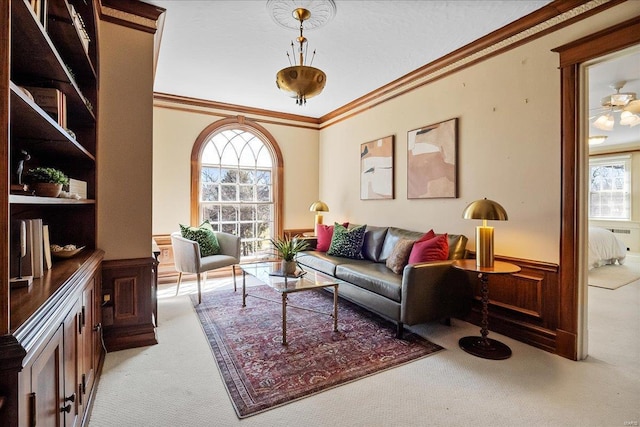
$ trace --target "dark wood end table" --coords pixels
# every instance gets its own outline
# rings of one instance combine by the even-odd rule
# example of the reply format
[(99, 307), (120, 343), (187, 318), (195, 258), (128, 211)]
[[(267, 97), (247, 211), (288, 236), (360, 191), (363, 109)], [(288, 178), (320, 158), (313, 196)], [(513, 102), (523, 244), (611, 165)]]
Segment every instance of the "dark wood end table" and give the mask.
[(490, 274), (511, 274), (521, 271), (520, 267), (514, 264), (500, 261), (494, 261), (494, 267), (477, 267), (475, 259), (467, 259), (463, 260), (457, 260), (451, 265), (455, 268), (472, 272), (477, 272), (481, 283), (482, 318), (481, 325), (481, 336), (470, 336), (464, 337), (459, 340), (459, 346), (465, 351), (473, 355), (487, 359), (496, 360), (501, 360), (509, 358), (512, 354), (511, 349), (505, 344), (501, 342), (487, 337), (488, 333), (488, 305), (489, 301), (488, 294), (488, 282)]

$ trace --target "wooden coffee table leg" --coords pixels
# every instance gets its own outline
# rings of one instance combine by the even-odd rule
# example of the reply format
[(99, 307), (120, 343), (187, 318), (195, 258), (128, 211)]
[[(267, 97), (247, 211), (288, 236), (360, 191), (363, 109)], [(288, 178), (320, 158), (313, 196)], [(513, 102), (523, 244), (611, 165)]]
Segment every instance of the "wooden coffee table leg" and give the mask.
[(286, 336), (286, 313), (287, 299), (287, 295), (286, 293), (282, 293), (282, 343), (283, 345), (287, 345)]
[(334, 319), (334, 331), (338, 331), (338, 287), (337, 283), (334, 287), (334, 311), (333, 315)]

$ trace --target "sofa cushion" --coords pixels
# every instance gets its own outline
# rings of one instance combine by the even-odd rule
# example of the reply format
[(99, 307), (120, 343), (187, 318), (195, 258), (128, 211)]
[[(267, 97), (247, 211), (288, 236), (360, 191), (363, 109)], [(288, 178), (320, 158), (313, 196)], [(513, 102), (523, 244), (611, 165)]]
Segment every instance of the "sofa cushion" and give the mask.
[(336, 277), (368, 290), (397, 302), (401, 302), (402, 275), (397, 275), (387, 268), (384, 263), (377, 263), (367, 260), (360, 261), (350, 261), (347, 263), (341, 264), (336, 267)]
[(425, 232), (416, 232), (394, 227), (389, 227), (387, 232), (385, 238), (379, 258), (379, 262), (385, 262), (390, 255), (400, 238), (406, 238), (415, 241), (419, 239), (424, 236)]
[(182, 237), (194, 241), (198, 242), (200, 250), (200, 256), (205, 257), (215, 255), (220, 252), (220, 247), (216, 236), (210, 223), (206, 219), (199, 227), (195, 227), (179, 224)]
[(333, 276), (335, 276), (336, 270), (336, 266), (342, 263), (351, 262), (354, 261), (346, 258), (331, 256), (327, 255), (325, 252), (315, 251), (303, 251), (298, 254), (296, 259), (302, 267), (309, 267), (326, 274)]
[(352, 229), (348, 229), (340, 224), (336, 223), (335, 222), (332, 240), (327, 255), (331, 255), (336, 256), (355, 259), (362, 259), (362, 248), (364, 240), (364, 236), (366, 229), (366, 225), (359, 226)]
[(424, 262), (448, 260), (449, 252), (448, 238), (447, 234), (443, 234), (434, 237), (431, 239), (415, 242), (412, 248), (408, 261), (409, 264), (412, 264)]
[(400, 238), (389, 257), (387, 258), (386, 262), (386, 266), (396, 274), (401, 274), (404, 268), (407, 264), (414, 245), (414, 241), (409, 239), (404, 238)]
[[(332, 239), (334, 229), (334, 225), (329, 225), (319, 224), (317, 228), (317, 239), (316, 250), (323, 252), (325, 252), (329, 249)], [(348, 227), (350, 223), (346, 222), (342, 224), (344, 227)]]
[(367, 225), (363, 243), (362, 254), (365, 259), (367, 259), (378, 262), (388, 227), (380, 227)]

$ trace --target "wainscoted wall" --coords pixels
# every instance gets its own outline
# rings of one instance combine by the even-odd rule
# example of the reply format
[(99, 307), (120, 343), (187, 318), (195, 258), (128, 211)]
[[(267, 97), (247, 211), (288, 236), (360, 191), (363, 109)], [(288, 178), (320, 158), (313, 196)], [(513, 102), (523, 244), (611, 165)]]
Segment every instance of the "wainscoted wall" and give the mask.
[(104, 328), (104, 341), (107, 351), (114, 351), (123, 349), (157, 344), (156, 327), (157, 311), (156, 282), (156, 271), (157, 263), (154, 258), (140, 258), (134, 259), (104, 261), (102, 265), (103, 282), (102, 287), (102, 316)]
[[(558, 309), (557, 305), (559, 288), (559, 269), (557, 265), (539, 262), (503, 257), (497, 257), (497, 259), (515, 264), (521, 267), (521, 271), (515, 274), (500, 274), (490, 275), (488, 284), (489, 290), (489, 330), (504, 334), (518, 340), (554, 353), (556, 349), (556, 330), (558, 323)], [(480, 326), (481, 314), (480, 283), (476, 273), (468, 273), (471, 280), (475, 285), (475, 299), (472, 311), (465, 320)]]

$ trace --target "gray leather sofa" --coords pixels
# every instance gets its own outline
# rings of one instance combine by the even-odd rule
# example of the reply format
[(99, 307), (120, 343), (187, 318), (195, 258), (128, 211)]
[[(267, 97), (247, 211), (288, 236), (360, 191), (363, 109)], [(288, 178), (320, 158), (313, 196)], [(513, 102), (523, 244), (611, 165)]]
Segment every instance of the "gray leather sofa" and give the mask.
[(473, 294), (472, 287), (465, 272), (451, 266), (452, 260), (465, 258), (467, 238), (463, 235), (448, 235), (449, 253), (449, 260), (406, 265), (402, 274), (396, 274), (387, 267), (385, 263), (399, 239), (404, 237), (413, 240), (418, 240), (424, 233), (393, 227), (380, 227), (367, 225), (362, 252), (364, 259), (360, 260), (331, 256), (315, 250), (309, 250), (299, 253), (297, 260), (303, 269), (315, 270), (345, 281), (339, 285), (339, 296), (397, 323), (397, 336), (401, 338), (403, 333), (403, 325), (413, 325), (438, 320), (449, 324), (451, 317), (463, 317), (470, 311)]

